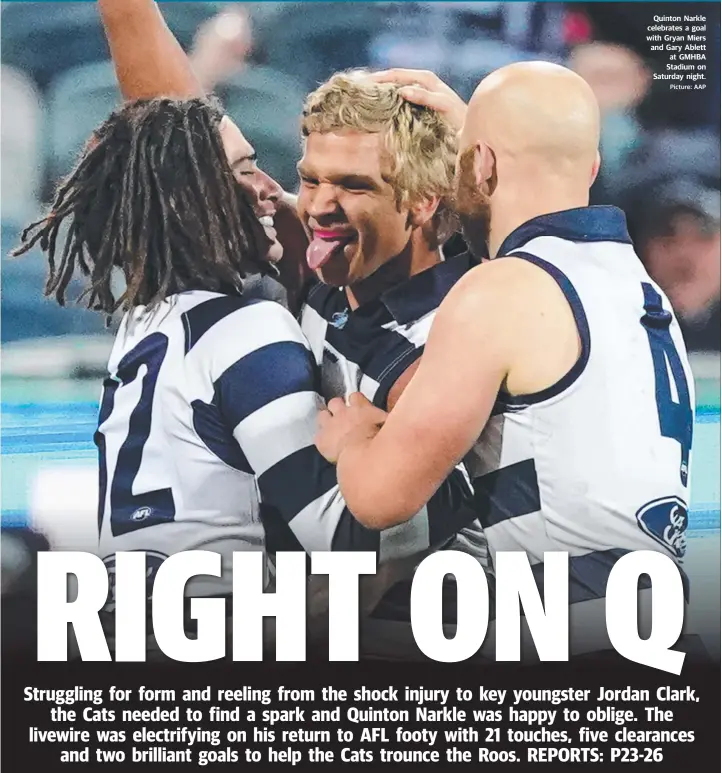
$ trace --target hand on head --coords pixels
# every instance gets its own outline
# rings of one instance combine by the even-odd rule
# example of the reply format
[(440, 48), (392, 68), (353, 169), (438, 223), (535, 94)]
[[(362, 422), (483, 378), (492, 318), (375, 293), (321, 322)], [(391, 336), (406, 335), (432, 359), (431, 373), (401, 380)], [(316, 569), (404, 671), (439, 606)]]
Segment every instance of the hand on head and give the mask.
[(328, 461), (336, 463), (345, 445), (352, 439), (369, 439), (375, 436), (387, 418), (387, 412), (377, 408), (360, 393), (352, 393), (347, 404), (340, 398), (334, 398), (328, 404), (327, 410), (322, 412), (319, 417), (319, 429), (315, 439), (316, 448)]
[(395, 83), (403, 87), (398, 91), (404, 99), (414, 104), (435, 110), (443, 114), (453, 127), (460, 131), (464, 123), (466, 112), (466, 105), (459, 95), (431, 71), (396, 68), (373, 73), (369, 76), (378, 83)]
[(465, 134), (476, 136), (479, 132), (500, 137), (517, 150), (530, 146), (546, 145), (545, 151), (560, 151), (562, 155), (579, 151), (588, 153), (590, 147), (596, 153), (599, 131), (599, 108), (592, 90), (584, 80), (569, 69), (545, 61), (517, 63), (498, 69), (482, 80), (467, 107), (459, 95), (431, 71), (395, 68), (374, 73), (368, 76), (379, 83), (390, 82), (401, 85), (400, 94), (410, 102), (440, 111), (460, 131), (465, 128)]

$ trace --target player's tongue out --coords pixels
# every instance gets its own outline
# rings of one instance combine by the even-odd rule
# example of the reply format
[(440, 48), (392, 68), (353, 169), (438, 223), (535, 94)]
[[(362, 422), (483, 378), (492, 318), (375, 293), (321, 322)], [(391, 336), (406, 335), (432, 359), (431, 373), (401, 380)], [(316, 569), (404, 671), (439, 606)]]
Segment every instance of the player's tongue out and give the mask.
[(325, 264), (335, 252), (341, 249), (353, 238), (353, 234), (344, 231), (320, 230), (316, 230), (307, 250), (307, 262), (310, 269), (315, 271)]

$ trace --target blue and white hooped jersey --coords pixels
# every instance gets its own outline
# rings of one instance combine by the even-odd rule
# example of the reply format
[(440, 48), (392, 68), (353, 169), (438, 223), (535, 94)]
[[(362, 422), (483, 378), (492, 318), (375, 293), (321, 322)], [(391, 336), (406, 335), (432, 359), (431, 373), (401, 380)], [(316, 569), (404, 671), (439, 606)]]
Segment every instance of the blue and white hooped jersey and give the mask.
[(224, 579), (201, 577), (188, 584), (199, 596), (231, 591), (230, 563), (234, 551), (263, 550), (262, 507), (272, 508), (288, 520), (308, 508), (321, 510), (328, 515), (344, 506), (323, 496), (336, 485), (334, 469), (316, 451), (313, 440), (323, 402), (316, 390), (317, 373), (307, 343), (292, 315), (279, 304), (204, 291), (191, 291), (172, 296), (151, 314), (140, 308), (124, 318), (109, 361), (109, 375), (104, 384), (96, 441), (100, 460), (100, 555), (109, 562), (118, 550), (147, 550), (156, 563), (177, 552), (198, 549), (216, 551), (222, 556)]
[(376, 406), (386, 410), (389, 392), (402, 374), (421, 357), (438, 307), (453, 286), (477, 261), (467, 252), (446, 259), (390, 288), (355, 311), (350, 310), (344, 289), (312, 280), (301, 314), (301, 325), (322, 374), (321, 389), (325, 400), (359, 391)]
[(537, 394), (513, 397), (501, 394), (486, 429), (466, 460), (492, 560), (498, 551), (525, 550), (538, 580), (542, 583), (544, 551), (568, 551), (570, 559), (570, 604), (604, 598), (607, 580), (615, 560), (631, 550), (657, 550), (681, 564), (684, 559), (694, 407), (694, 384), (682, 336), (668, 299), (647, 273), (633, 249), (622, 211), (612, 207), (590, 207), (539, 217), (521, 226), (507, 238), (498, 255), (528, 260), (550, 274), (562, 289), (573, 311), (581, 341), (581, 356), (570, 372), (555, 385)]

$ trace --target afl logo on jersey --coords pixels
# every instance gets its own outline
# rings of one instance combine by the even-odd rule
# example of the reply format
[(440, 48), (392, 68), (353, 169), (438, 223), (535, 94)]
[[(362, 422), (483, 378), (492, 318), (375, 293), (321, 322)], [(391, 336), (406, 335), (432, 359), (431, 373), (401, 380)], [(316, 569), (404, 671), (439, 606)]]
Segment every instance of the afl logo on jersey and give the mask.
[(677, 497), (666, 497), (651, 502), (642, 507), (636, 514), (638, 524), (645, 533), (671, 552), (675, 558), (682, 559), (686, 551), (686, 531), (688, 524), (688, 513), (686, 504)]
[(148, 507), (141, 507), (132, 513), (130, 517), (132, 521), (139, 522), (137, 521), (142, 521), (149, 517), (153, 514), (152, 508)]
[[(152, 598), (152, 593), (155, 577), (160, 566), (168, 556), (157, 551), (145, 551), (146, 555), (146, 590), (148, 599)], [(103, 608), (103, 612), (114, 612), (116, 595), (116, 560), (115, 553), (103, 559), (108, 576), (109, 588), (108, 595), (105, 606)], [(134, 552), (143, 552), (141, 551), (131, 551)]]

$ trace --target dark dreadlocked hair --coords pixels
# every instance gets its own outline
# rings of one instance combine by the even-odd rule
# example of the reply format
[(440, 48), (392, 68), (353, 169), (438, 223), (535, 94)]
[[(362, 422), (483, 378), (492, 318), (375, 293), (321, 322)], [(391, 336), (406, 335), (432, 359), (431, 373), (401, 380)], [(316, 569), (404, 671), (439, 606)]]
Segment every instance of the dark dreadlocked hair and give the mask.
[[(215, 102), (201, 99), (175, 100), (165, 98), (132, 102), (117, 111), (97, 129), (73, 171), (60, 184), (48, 215), (24, 229), (21, 246), (12, 253), (20, 256), (38, 243), (48, 257), (49, 274), (44, 293), (65, 306), (65, 292), (77, 268), (90, 282), (81, 297), (88, 296), (87, 306), (110, 315), (121, 307), (126, 310), (141, 305), (153, 309), (169, 295), (191, 289), (240, 292), (246, 272), (264, 272), (266, 265), (263, 260), (268, 242), (245, 192), (236, 181), (226, 158), (218, 127), (223, 114)], [(110, 284), (114, 267), (122, 268), (126, 281), (126, 291), (116, 300)], [(69, 223), (61, 257), (57, 260), (59, 230), (66, 219)]]

